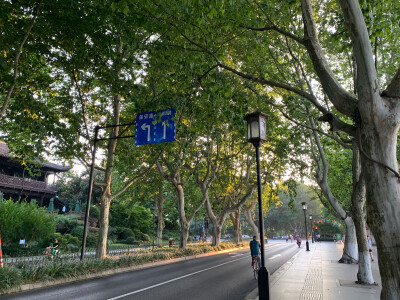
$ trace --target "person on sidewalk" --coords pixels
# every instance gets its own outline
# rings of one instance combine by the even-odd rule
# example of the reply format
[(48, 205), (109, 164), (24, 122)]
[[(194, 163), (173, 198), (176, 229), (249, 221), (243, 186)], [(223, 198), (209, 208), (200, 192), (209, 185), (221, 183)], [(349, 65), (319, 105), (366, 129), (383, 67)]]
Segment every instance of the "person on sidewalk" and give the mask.
[(369, 252), (371, 259), (372, 263), (374, 261), (373, 257), (372, 248), (372, 241), (369, 235), (367, 235), (367, 240), (368, 244)]
[(250, 246), (251, 256), (252, 258), (251, 265), (253, 265), (253, 258), (257, 259), (257, 261), (260, 269), (261, 266), (260, 251), (261, 246), (259, 242), (257, 241), (256, 236), (253, 236), (253, 240), (251, 241), (250, 242)]
[(302, 243), (300, 236), (298, 235), (297, 234), (296, 241), (299, 248), (301, 247), (301, 241)]

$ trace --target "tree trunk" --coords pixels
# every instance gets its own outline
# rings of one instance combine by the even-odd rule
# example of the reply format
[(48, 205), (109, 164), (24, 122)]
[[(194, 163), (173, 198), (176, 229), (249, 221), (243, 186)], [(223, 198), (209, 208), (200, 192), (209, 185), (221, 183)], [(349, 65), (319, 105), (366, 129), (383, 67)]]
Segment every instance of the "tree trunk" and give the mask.
[(361, 284), (373, 284), (374, 282), (370, 261), (365, 257), (369, 255), (366, 234), (366, 225), (364, 209), (366, 190), (363, 174), (360, 170), (360, 153), (357, 145), (354, 141), (353, 146), (352, 173), (353, 179), (353, 190), (351, 199), (355, 225), (356, 229), (359, 255), (360, 260), (358, 265), (357, 282)]
[(106, 257), (107, 239), (109, 224), (109, 210), (111, 202), (110, 198), (106, 196), (102, 196), (100, 207), (100, 217), (99, 224), (100, 224), (98, 241), (96, 255), (97, 258), (103, 259)]
[(354, 222), (352, 218), (348, 216), (344, 220), (346, 227), (345, 241), (344, 245), (343, 254), (342, 258), (339, 261), (339, 263), (345, 263), (349, 264), (358, 263), (358, 256), (359, 258), (357, 243), (356, 230)]
[(164, 225), (163, 209), (162, 204), (160, 205), (161, 204), (157, 202), (157, 217), (158, 221), (157, 232), (157, 238), (156, 243), (157, 247), (161, 247), (162, 245), (162, 236), (164, 227), (165, 223)]
[(380, 274), (382, 281), (382, 288), (381, 299), (388, 300), (396, 300), (400, 299), (400, 233), (399, 229), (400, 219), (400, 189), (399, 178), (395, 176), (394, 172), (390, 171), (387, 167), (398, 173), (398, 167), (396, 155), (396, 150), (398, 127), (389, 127), (390, 116), (388, 115), (386, 119), (376, 120), (369, 126), (363, 125), (361, 129), (361, 143), (363, 148), (360, 149), (362, 153), (361, 157), (363, 174), (366, 181), (367, 218), (369, 226), (377, 242)]
[(259, 233), (257, 225), (255, 224), (253, 219), (252, 216), (252, 210), (250, 209), (246, 210), (243, 210), (243, 213), (246, 221), (250, 226), (252, 229), (253, 236), (259, 237)]
[(234, 232), (234, 236), (233, 240), (236, 244), (237, 243), (241, 242), (241, 233), (240, 214), (240, 207), (239, 209), (235, 211), (236, 212), (230, 214), (230, 218), (233, 224)]
[[(119, 129), (117, 125), (116, 127), (112, 128), (107, 148), (107, 155), (106, 166), (103, 183), (104, 185), (102, 192), (100, 208), (101, 211), (99, 223), (99, 234), (98, 241), (97, 250), (96, 254), (97, 258), (104, 259), (106, 255), (107, 239), (108, 230), (109, 224), (109, 210), (112, 198), (111, 195), (111, 186), (112, 180), (113, 166), (115, 155), (115, 151), (117, 143), (116, 137), (118, 136)], [(121, 96), (117, 93), (113, 98), (113, 108), (114, 124), (119, 124), (121, 105)]]
[(178, 204), (178, 210), (180, 226), (180, 235), (179, 248), (182, 249), (186, 249), (189, 230), (189, 225), (186, 218), (184, 207), (184, 191), (182, 185), (178, 183), (180, 180), (174, 184), (177, 192)]
[(212, 246), (214, 246), (219, 247), (220, 243), (220, 241), (222, 230), (222, 225), (216, 225), (218, 226), (213, 226), (213, 233)]
[(365, 214), (363, 210), (364, 205), (365, 201), (365, 197), (363, 201), (359, 201), (357, 205), (353, 207), (355, 218), (355, 224), (357, 232), (357, 237), (359, 256), (359, 262), (358, 267), (359, 265), (357, 276), (357, 282), (361, 284), (374, 284), (374, 280), (372, 274), (371, 263), (367, 241), (367, 233), (365, 224)]
[(189, 232), (189, 227), (187, 223), (182, 223), (181, 221), (180, 228), (180, 234), (179, 249), (186, 249), (187, 245), (188, 236)]

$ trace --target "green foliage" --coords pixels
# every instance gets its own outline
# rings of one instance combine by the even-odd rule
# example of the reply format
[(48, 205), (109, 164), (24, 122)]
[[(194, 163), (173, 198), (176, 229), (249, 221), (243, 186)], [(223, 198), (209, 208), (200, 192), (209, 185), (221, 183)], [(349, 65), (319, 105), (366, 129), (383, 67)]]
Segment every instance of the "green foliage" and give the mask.
[[(74, 210), (76, 202), (77, 201), (80, 203), (86, 203), (88, 193), (89, 181), (89, 177), (87, 173), (84, 173), (80, 175), (75, 174), (71, 171), (62, 173), (58, 178), (57, 183), (57, 194), (60, 200), (61, 201), (67, 204), (68, 210)], [(98, 204), (100, 200), (100, 189), (95, 186), (93, 187), (91, 204)], [(81, 207), (81, 211), (84, 211), (83, 207)], [(94, 179), (99, 179), (97, 173), (97, 177)]]
[(136, 242), (134, 238), (135, 237), (128, 237), (125, 242), (127, 244), (134, 245), (138, 244), (137, 240)]
[(336, 224), (337, 225), (336, 227), (334, 223), (330, 222), (324, 222), (322, 223), (317, 223), (314, 225), (318, 227), (318, 233), (322, 235), (320, 236), (332, 236), (337, 233), (345, 234), (345, 226), (341, 223)]
[(0, 291), (5, 291), (12, 288), (20, 286), (23, 282), (24, 281), (21, 275), (21, 273), (18, 269), (10, 268), (0, 268)]
[(290, 234), (295, 234), (294, 229), (296, 226), (298, 234), (305, 234), (304, 225), (304, 214), (301, 203), (306, 202), (308, 203), (307, 214), (307, 231), (309, 232), (311, 228), (311, 224), (308, 216), (313, 214), (314, 218), (321, 215), (321, 206), (311, 188), (303, 184), (298, 183), (293, 200), (292, 200), (290, 195), (282, 192), (279, 196), (280, 203), (276, 205), (274, 203), (267, 211), (265, 221), (265, 226), (267, 230), (267, 235), (271, 236), (276, 235), (280, 236)]
[(18, 203), (11, 200), (5, 200), (0, 206), (0, 220), (1, 236), (4, 244), (18, 243), (21, 238), (25, 238), (27, 243), (37, 240), (43, 240), (50, 236), (55, 230), (55, 224), (52, 215), (46, 213), (45, 208), (39, 208), (37, 204), (24, 202)]
[(128, 238), (134, 238), (135, 235), (132, 229), (131, 228), (123, 227), (118, 227), (118, 239), (122, 240), (126, 240)]
[(81, 226), (74, 227), (71, 231), (71, 235), (75, 237), (77, 237), (81, 239), (83, 237), (84, 227), (85, 226), (79, 225)]
[(111, 204), (110, 212), (112, 217), (110, 221), (110, 226), (116, 227), (118, 229), (117, 238), (125, 240), (129, 237), (134, 237), (138, 240), (145, 240), (151, 232), (153, 221), (153, 217), (150, 210), (138, 204), (130, 202), (125, 203), (115, 202)]
[(72, 232), (74, 228), (81, 226), (82, 226), (82, 222), (78, 221), (76, 215), (56, 215), (55, 219), (57, 232), (64, 234)]
[(86, 243), (87, 247), (96, 247), (98, 242), (98, 233), (96, 232), (88, 232), (87, 237)]

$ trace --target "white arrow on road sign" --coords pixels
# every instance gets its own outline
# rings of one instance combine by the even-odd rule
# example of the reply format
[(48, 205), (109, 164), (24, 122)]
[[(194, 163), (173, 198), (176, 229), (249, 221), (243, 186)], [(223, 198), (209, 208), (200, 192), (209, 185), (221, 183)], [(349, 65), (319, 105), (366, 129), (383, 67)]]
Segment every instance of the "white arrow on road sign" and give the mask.
[(141, 127), (142, 130), (146, 130), (146, 127), (148, 131), (147, 134), (147, 141), (150, 141), (150, 127), (151, 129), (150, 125), (148, 125), (144, 123)]

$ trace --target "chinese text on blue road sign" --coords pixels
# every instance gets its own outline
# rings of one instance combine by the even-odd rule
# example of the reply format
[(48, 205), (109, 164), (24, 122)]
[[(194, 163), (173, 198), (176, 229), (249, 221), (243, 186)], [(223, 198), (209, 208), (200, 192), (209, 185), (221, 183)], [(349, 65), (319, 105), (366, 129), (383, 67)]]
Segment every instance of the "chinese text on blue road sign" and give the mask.
[(175, 116), (175, 108), (171, 108), (158, 112), (158, 113), (154, 111), (142, 113), (137, 114), (136, 120), (136, 124), (135, 145), (140, 145), (174, 141), (176, 132), (175, 128), (175, 124), (173, 119)]

